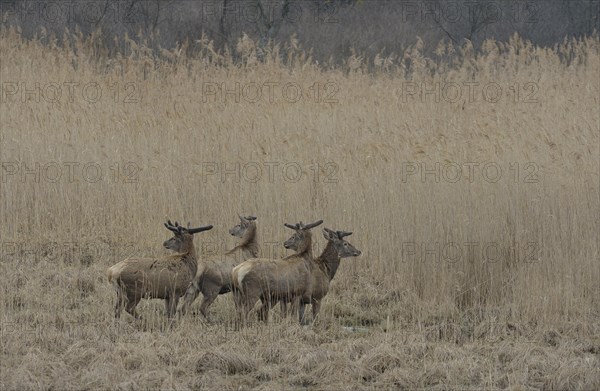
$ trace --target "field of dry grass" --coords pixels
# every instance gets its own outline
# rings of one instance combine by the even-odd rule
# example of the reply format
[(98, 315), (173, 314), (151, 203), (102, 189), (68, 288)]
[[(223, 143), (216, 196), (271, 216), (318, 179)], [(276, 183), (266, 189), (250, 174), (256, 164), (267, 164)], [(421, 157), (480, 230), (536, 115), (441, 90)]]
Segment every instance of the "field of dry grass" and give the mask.
[[(353, 389), (600, 389), (599, 143), (600, 40), (596, 37), (541, 50), (516, 38), (505, 44), (488, 42), (480, 55), (468, 47), (438, 47), (439, 58), (424, 59), (419, 41), (403, 57), (369, 60), (354, 56), (341, 68), (319, 66), (291, 43), (258, 59), (252, 42), (243, 39), (238, 46), (243, 65), (213, 52), (207, 42), (201, 58), (186, 58), (177, 51), (163, 53), (160, 61), (130, 42), (123, 55), (109, 58), (93, 41), (76, 40), (70, 49), (23, 40), (15, 31), (2, 31), (0, 37), (2, 97), (0, 123), (0, 183), (1, 389)], [(163, 255), (162, 242), (170, 236), (161, 224), (168, 218), (216, 228), (195, 238), (203, 258), (235, 245), (226, 230), (236, 223), (237, 213), (257, 215), (263, 256), (283, 256), (282, 242), (291, 234), (282, 223), (325, 219), (324, 227), (355, 232), (348, 240), (363, 252), (361, 257), (343, 260), (316, 325), (304, 328), (274, 313), (269, 325), (255, 324), (238, 332), (232, 329), (233, 305), (230, 295), (220, 296), (211, 308), (213, 324), (202, 324), (195, 304), (193, 313), (169, 326), (165, 322), (162, 301), (143, 301), (137, 310), (146, 318), (140, 323), (125, 315), (118, 323), (113, 320), (114, 292), (106, 280), (105, 269), (129, 255)], [(325, 242), (317, 231), (315, 253)]]

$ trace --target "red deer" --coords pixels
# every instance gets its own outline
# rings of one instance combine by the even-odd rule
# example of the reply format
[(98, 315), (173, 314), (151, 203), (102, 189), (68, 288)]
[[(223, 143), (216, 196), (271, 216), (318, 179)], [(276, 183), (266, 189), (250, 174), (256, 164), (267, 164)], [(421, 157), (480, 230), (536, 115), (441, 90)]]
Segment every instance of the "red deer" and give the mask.
[[(257, 236), (256, 217), (252, 216), (243, 217), (238, 215), (241, 222), (229, 230), (230, 234), (241, 239), (240, 243), (230, 251), (226, 252), (224, 257), (208, 260), (200, 261), (195, 277), (188, 288), (184, 298), (181, 313), (185, 314), (190, 306), (201, 292), (203, 297), (200, 307), (200, 311), (203, 317), (208, 321), (208, 308), (220, 294), (224, 294), (231, 291), (231, 273), (233, 268), (242, 262), (248, 259), (257, 257), (259, 252), (259, 247)], [(236, 251), (241, 250), (241, 256), (236, 257)]]
[(212, 225), (196, 228), (185, 228), (176, 222), (174, 226), (169, 220), (164, 226), (175, 234), (172, 238), (164, 242), (164, 247), (179, 252), (176, 254), (161, 258), (129, 258), (114, 265), (107, 270), (108, 281), (112, 283), (117, 293), (117, 301), (115, 309), (115, 318), (119, 318), (123, 308), (134, 317), (140, 319), (135, 309), (142, 298), (151, 298), (164, 299), (167, 317), (172, 318), (175, 314), (179, 298), (184, 295), (197, 270), (197, 257), (193, 241), (194, 234), (212, 229)]
[[(320, 220), (314, 223), (306, 225), (299, 223), (295, 225), (285, 224), (285, 226), (296, 231), (293, 236), (284, 243), (285, 248), (295, 250), (296, 254), (287, 257), (283, 259), (250, 259), (235, 267), (232, 272), (232, 280), (235, 302), (239, 320), (245, 320), (249, 312), (260, 298), (262, 304), (259, 314), (259, 319), (268, 321), (268, 313), (272, 304), (280, 300), (284, 300), (288, 302), (307, 295), (311, 288), (311, 275), (313, 268), (317, 267), (314, 262), (312, 254), (312, 238), (310, 229), (319, 225), (324, 221)], [(304, 308), (301, 302), (302, 312)]]
[[(352, 232), (336, 231), (324, 228), (323, 235), (327, 241), (327, 245), (319, 257), (314, 260), (317, 267), (313, 268), (311, 275), (311, 291), (300, 299), (304, 305), (308, 304), (312, 304), (313, 323), (315, 321), (319, 312), (322, 300), (327, 295), (331, 281), (334, 277), (339, 266), (341, 258), (360, 256), (361, 252), (343, 238), (352, 234)], [(282, 315), (287, 316), (285, 301), (282, 300)], [(300, 318), (304, 317), (303, 309), (301, 309)]]

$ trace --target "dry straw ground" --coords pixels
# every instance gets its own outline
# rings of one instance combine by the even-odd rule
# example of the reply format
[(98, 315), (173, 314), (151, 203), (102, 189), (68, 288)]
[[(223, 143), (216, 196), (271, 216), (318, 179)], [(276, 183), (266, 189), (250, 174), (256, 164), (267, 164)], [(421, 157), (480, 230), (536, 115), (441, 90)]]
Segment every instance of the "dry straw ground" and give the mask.
[[(16, 31), (3, 31), (0, 37), (2, 93), (0, 154), (2, 162), (0, 198), (2, 344), (1, 389), (380, 389), (600, 389), (599, 192), (599, 38), (567, 42), (552, 49), (539, 49), (516, 38), (505, 44), (487, 42), (479, 55), (467, 47), (439, 46), (439, 58), (422, 58), (420, 41), (399, 58), (367, 60), (353, 55), (341, 69), (317, 65), (293, 43), (257, 57), (253, 44), (245, 39), (238, 46), (243, 65), (212, 52), (206, 41), (202, 57), (186, 58), (184, 50), (163, 53), (160, 61), (132, 43), (121, 42), (122, 55), (109, 57), (93, 40), (75, 39), (71, 48), (21, 39)], [(113, 323), (114, 293), (105, 278), (105, 268), (128, 255), (164, 254), (161, 244), (170, 235), (161, 225), (167, 218), (216, 225), (212, 231), (198, 235), (195, 242), (204, 255), (234, 245), (227, 232), (239, 213), (258, 215), (262, 247), (283, 254), (281, 243), (290, 233), (282, 223), (325, 219), (325, 227), (355, 231), (349, 239), (364, 255), (343, 261), (315, 327), (301, 327), (274, 314), (270, 323), (232, 332), (232, 298), (222, 295), (211, 309), (213, 324), (201, 324), (196, 312), (168, 328), (160, 301), (145, 301), (137, 308), (146, 319), (138, 324), (128, 316)], [(211, 82), (227, 88), (230, 94), (210, 96)], [(437, 82), (442, 94), (406, 95), (413, 91), (435, 88)], [(302, 87), (303, 96), (295, 101), (295, 86)], [(316, 252), (325, 241), (317, 231)], [(256, 98), (256, 85), (263, 89), (263, 97)]]

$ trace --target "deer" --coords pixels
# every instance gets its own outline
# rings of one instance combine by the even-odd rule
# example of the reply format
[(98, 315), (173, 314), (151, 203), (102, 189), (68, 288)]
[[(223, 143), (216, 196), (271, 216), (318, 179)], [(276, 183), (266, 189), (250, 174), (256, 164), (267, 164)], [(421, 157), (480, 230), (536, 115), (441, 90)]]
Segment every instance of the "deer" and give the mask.
[[(312, 236), (309, 230), (323, 223), (323, 219), (313, 223), (305, 225), (301, 222), (294, 225), (285, 223), (284, 226), (296, 231), (284, 244), (285, 249), (294, 249), (297, 253), (281, 259), (268, 259), (260, 258), (250, 259), (233, 268), (231, 278), (238, 319), (244, 321), (255, 304), (260, 299), (262, 303), (258, 314), (259, 320), (268, 321), (268, 315), (271, 304), (283, 299), (288, 302), (307, 295), (311, 290), (311, 272), (317, 266), (314, 261), (312, 253)], [(302, 315), (304, 310), (304, 304), (300, 302)]]
[(198, 228), (185, 228), (177, 223), (173, 225), (169, 219), (164, 226), (175, 235), (163, 243), (164, 247), (178, 253), (161, 258), (128, 258), (114, 265), (107, 269), (108, 280), (113, 286), (117, 294), (117, 300), (115, 308), (115, 318), (119, 319), (124, 306), (128, 313), (137, 319), (142, 319), (135, 309), (142, 298), (149, 298), (164, 299), (167, 318), (171, 319), (175, 315), (179, 298), (184, 295), (197, 270), (197, 256), (193, 241), (194, 234), (212, 229), (212, 225), (203, 226)]
[[(259, 252), (259, 246), (257, 237), (256, 216), (242, 216), (238, 215), (240, 222), (229, 230), (230, 235), (241, 239), (240, 243), (232, 249), (226, 252), (222, 258), (201, 261), (198, 266), (196, 274), (186, 291), (180, 313), (184, 316), (190, 306), (201, 292), (203, 297), (200, 307), (200, 312), (205, 321), (209, 322), (208, 313), (208, 309), (210, 306), (219, 295), (227, 293), (231, 291), (231, 273), (233, 268), (242, 262), (248, 259), (257, 257)], [(241, 257), (236, 257), (235, 255), (237, 251), (241, 251)]]
[[(327, 295), (331, 281), (334, 278), (340, 263), (341, 258), (361, 256), (361, 252), (343, 238), (352, 234), (352, 232), (336, 231), (327, 228), (323, 228), (323, 235), (327, 242), (327, 244), (320, 256), (315, 259), (316, 267), (312, 269), (311, 278), (311, 289), (309, 293), (300, 298), (301, 302), (305, 305), (312, 304), (312, 323), (316, 320), (319, 313), (322, 300)], [(287, 310), (286, 301), (282, 299), (281, 304), (282, 316), (288, 316)], [(304, 317), (304, 309), (298, 309), (302, 312), (299, 315), (301, 319)]]

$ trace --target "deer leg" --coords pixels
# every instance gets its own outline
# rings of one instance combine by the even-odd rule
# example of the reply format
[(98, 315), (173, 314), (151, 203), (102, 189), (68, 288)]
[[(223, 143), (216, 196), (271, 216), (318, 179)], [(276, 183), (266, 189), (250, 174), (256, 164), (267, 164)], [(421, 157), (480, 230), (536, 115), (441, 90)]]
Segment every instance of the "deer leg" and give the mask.
[(288, 315), (287, 301), (286, 300), (282, 300), (280, 303), (280, 308), (281, 316), (282, 318), (286, 318)]
[(167, 305), (167, 317), (170, 319), (174, 317), (176, 313), (177, 306), (179, 299), (179, 298), (175, 296), (170, 298), (166, 301)]
[(318, 314), (319, 314), (321, 302), (318, 300), (313, 299), (311, 300), (312, 306), (312, 310), (313, 318), (312, 322), (314, 323), (317, 319)]
[(235, 289), (231, 292), (233, 293), (234, 302), (236, 313), (236, 330), (240, 329), (238, 324), (242, 321), (241, 320), (243, 315), (243, 305), (242, 300), (241, 293), (239, 290)]
[(136, 311), (136, 308), (140, 300), (140, 298), (133, 297), (132, 299), (131, 296), (128, 300), (126, 307), (126, 311), (135, 318), (139, 320), (141, 318)]
[(171, 298), (169, 297), (164, 300), (165, 306), (165, 312), (167, 316), (168, 317), (169, 317), (171, 304)]
[(120, 290), (118, 290), (117, 293), (117, 299), (115, 307), (115, 319), (119, 319), (126, 302), (126, 300), (124, 296)]
[(268, 315), (270, 308), (271, 302), (270, 298), (261, 297), (261, 300), (262, 304), (259, 310), (258, 314), (258, 318), (266, 323), (268, 322)]
[(194, 280), (189, 286), (186, 291), (183, 304), (180, 310), (184, 316), (187, 311), (188, 307), (195, 301), (198, 296), (200, 292), (200, 290), (197, 281)]
[(269, 313), (271, 308), (277, 304), (279, 300), (277, 298), (271, 297), (267, 300), (264, 310), (264, 319), (265, 323), (268, 322)]
[(242, 292), (237, 289), (233, 290), (235, 307), (236, 307), (236, 322), (235, 326), (237, 331), (244, 325), (245, 325), (251, 308), (248, 303), (249, 301), (247, 296), (242, 294)]
[(218, 295), (218, 291), (210, 291), (212, 292), (207, 292), (203, 297), (200, 308), (200, 311), (202, 315), (206, 320), (210, 322), (208, 318), (208, 308), (214, 301), (217, 297)]
[(261, 305), (258, 311), (258, 320), (260, 321), (264, 321), (264, 315), (265, 317), (264, 309), (265, 305), (266, 307), (266, 301), (262, 296), (261, 299)]
[(251, 311), (253, 308), (253, 304), (255, 304), (256, 298), (253, 303), (252, 298), (246, 297), (245, 296), (242, 300), (242, 307), (241, 305), (242, 311), (242, 321), (246, 324), (249, 319), (249, 315)]
[(305, 313), (305, 304), (301, 299), (299, 302), (298, 311), (299, 317), (299, 321), (301, 325), (305, 325), (306, 324)]
[(297, 312), (299, 308), (298, 305), (298, 300), (300, 300), (301, 299), (293, 298), (289, 301), (290, 305), (290, 313), (293, 314)]

